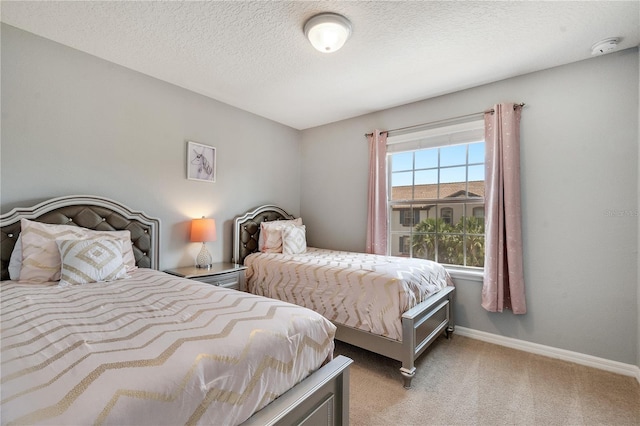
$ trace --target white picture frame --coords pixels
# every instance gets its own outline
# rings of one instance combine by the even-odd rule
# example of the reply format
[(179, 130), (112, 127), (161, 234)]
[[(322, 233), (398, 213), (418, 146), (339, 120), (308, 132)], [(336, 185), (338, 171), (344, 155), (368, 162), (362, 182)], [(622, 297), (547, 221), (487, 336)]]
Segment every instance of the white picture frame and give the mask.
[(187, 178), (191, 180), (209, 182), (216, 182), (216, 148), (211, 146), (205, 145), (191, 141), (187, 141)]

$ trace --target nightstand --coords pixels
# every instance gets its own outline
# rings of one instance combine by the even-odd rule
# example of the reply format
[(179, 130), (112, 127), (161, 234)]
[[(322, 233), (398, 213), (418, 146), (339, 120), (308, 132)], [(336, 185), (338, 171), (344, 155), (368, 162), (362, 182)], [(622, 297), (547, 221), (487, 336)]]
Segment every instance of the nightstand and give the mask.
[(226, 288), (243, 291), (246, 291), (245, 280), (245, 274), (246, 266), (232, 263), (215, 263), (208, 269), (198, 268), (194, 266), (188, 267), (181, 267), (163, 271), (164, 272), (181, 277), (198, 281)]

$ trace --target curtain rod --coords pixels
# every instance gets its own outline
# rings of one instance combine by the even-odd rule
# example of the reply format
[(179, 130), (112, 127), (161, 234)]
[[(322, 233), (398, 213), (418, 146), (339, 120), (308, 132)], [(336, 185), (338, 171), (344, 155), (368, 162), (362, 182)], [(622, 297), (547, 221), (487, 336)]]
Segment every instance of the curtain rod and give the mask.
[[(493, 108), (488, 110), (464, 115), (445, 119), (435, 121), (426, 123), (399, 128), (383, 131), (380, 133), (387, 133), (400, 131), (432, 125), (444, 122), (466, 118), (482, 114), (488, 113), (492, 114), (496, 111)], [(520, 103), (514, 104), (514, 110), (519, 107), (521, 108), (525, 106), (525, 103)], [(372, 133), (365, 133), (365, 137), (374, 135)]]

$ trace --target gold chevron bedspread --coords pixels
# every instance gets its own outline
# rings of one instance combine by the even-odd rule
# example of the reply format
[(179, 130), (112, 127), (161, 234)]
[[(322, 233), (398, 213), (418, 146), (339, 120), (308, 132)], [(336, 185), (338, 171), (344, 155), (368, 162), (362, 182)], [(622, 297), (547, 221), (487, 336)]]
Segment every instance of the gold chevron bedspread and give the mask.
[(332, 358), (335, 326), (320, 315), (295, 305), (180, 278), (149, 269), (138, 269), (126, 280), (66, 287), (18, 284), (12, 281), (1, 282), (1, 346), (0, 419), (3, 424), (38, 424), (73, 425), (102, 424), (131, 425), (170, 425), (189, 424), (228, 425), (239, 424)]
[(290, 302), (312, 309), (334, 322), (400, 341), (402, 337), (401, 317), (403, 313), (447, 286), (454, 286), (451, 278), (442, 265), (426, 260), (309, 248), (306, 253), (291, 255), (279, 253), (255, 253), (246, 257), (244, 263), (248, 268), (246, 272), (248, 290), (252, 293)]

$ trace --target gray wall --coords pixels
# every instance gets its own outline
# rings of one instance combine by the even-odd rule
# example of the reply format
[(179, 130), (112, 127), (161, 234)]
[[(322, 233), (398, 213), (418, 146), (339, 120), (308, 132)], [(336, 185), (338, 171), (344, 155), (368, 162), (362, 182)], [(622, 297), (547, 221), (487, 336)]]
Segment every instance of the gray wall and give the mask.
[(302, 136), (302, 174), (301, 213), (307, 227), (309, 243), (320, 247), (364, 251), (366, 233), (367, 145), (363, 134), (374, 129), (393, 129), (482, 111), (499, 102), (526, 102), (521, 123), (521, 153), (524, 254), (528, 313), (523, 316), (489, 313), (480, 308), (481, 283), (459, 279), (456, 305), (457, 325), (635, 365), (638, 361), (638, 220), (632, 216), (614, 217), (617, 212), (635, 212), (638, 204), (638, 53), (636, 48), (577, 63), (527, 75), (303, 131)]
[[(234, 216), (263, 203), (277, 203), (297, 215), (300, 205), (300, 156), (298, 131), (202, 96), (6, 25), (2, 23), (1, 66), (2, 110), (0, 192), (2, 214), (17, 206), (28, 206), (52, 197), (73, 194), (93, 194), (107, 197), (161, 219), (161, 269), (193, 264), (200, 244), (188, 242), (190, 219), (204, 215), (217, 219), (218, 241), (206, 244), (216, 261), (231, 260), (231, 222)], [(217, 147), (217, 181), (213, 183), (186, 180), (186, 143), (187, 139)]]

